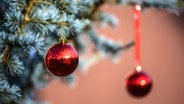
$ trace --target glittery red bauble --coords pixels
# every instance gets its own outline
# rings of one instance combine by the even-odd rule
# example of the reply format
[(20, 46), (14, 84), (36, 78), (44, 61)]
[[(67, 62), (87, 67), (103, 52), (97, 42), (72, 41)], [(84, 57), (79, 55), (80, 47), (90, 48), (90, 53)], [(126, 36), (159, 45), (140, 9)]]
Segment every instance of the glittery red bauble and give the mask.
[(143, 71), (137, 72), (139, 71), (136, 71), (132, 73), (128, 76), (126, 84), (126, 87), (127, 89), (130, 94), (136, 97), (142, 97), (148, 94), (150, 91), (152, 87), (152, 81), (150, 77), (144, 72)]
[(75, 71), (76, 67), (77, 69), (79, 59), (77, 51), (69, 44), (68, 43), (64, 44), (62, 43), (58, 43), (60, 44), (56, 44), (51, 47), (48, 51), (46, 55), (46, 65), (49, 71), (55, 75), (58, 76), (66, 76), (70, 74)]

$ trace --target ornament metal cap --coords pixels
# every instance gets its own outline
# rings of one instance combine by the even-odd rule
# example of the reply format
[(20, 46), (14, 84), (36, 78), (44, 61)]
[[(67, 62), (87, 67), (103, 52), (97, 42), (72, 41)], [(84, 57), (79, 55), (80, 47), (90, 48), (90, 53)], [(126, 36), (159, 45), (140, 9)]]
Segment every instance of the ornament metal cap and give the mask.
[(60, 39), (59, 37), (59, 43), (65, 44), (69, 42), (68, 41), (63, 35)]
[(142, 66), (141, 65), (137, 65), (136, 67), (136, 71), (139, 72), (143, 71), (142, 70)]

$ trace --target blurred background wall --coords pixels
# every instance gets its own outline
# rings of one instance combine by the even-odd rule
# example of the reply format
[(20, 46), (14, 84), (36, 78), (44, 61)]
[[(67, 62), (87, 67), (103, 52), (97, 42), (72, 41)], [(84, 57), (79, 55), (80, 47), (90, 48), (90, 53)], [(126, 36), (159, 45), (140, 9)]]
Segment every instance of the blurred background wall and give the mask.
[[(57, 80), (52, 81), (46, 88), (42, 89), (40, 93), (41, 99), (45, 99), (53, 104), (184, 104), (184, 43), (184, 29), (181, 25), (177, 23), (179, 18), (170, 13), (169, 13), (164, 10), (148, 9), (142, 12), (142, 64), (144, 70), (152, 77), (153, 81), (153, 88), (151, 92), (146, 97), (139, 99), (133, 97), (128, 94), (125, 88), (125, 79), (128, 73), (132, 72), (135, 68), (134, 63), (134, 47), (125, 52), (123, 56), (119, 62), (115, 64), (113, 62), (109, 57), (101, 61), (96, 65), (90, 68), (90, 70), (86, 73), (77, 72), (78, 79), (77, 81), (77, 85), (72, 89), (67, 85)], [(117, 6), (111, 7), (106, 5), (101, 9), (104, 9), (111, 13), (115, 14), (119, 20), (119, 26), (116, 28), (104, 27), (106, 28), (99, 28), (99, 32), (104, 35), (110, 37), (115, 40), (121, 40), (126, 43), (134, 39), (134, 30), (133, 11), (133, 7), (125, 7)]]

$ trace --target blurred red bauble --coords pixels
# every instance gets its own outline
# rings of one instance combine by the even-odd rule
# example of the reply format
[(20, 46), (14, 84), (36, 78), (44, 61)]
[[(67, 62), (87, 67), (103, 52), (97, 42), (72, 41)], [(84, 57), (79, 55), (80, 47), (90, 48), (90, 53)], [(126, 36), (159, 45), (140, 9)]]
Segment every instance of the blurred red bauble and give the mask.
[(48, 51), (46, 55), (46, 65), (49, 71), (55, 75), (58, 76), (66, 76), (70, 74), (75, 71), (76, 67), (77, 69), (79, 59), (77, 51), (69, 44), (67, 43), (58, 43), (60, 44), (56, 44), (51, 47)]
[(145, 72), (141, 71), (136, 71), (132, 73), (128, 76), (126, 84), (127, 91), (133, 96), (136, 97), (142, 97), (148, 94), (150, 91), (152, 87), (152, 81), (151, 79)]

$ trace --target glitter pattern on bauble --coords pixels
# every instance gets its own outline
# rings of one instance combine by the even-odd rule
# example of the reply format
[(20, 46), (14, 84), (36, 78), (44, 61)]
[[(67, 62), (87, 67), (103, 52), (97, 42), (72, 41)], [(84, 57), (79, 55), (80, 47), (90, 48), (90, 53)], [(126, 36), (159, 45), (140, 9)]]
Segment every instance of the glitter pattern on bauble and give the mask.
[(74, 72), (78, 65), (79, 59), (77, 51), (68, 43), (60, 43), (53, 45), (48, 51), (46, 55), (45, 61), (46, 59), (46, 65), (49, 71), (55, 75), (58, 76), (65, 76), (69, 75)]

